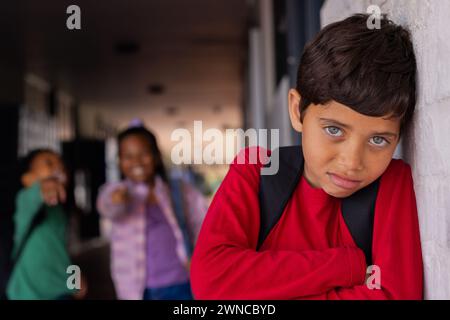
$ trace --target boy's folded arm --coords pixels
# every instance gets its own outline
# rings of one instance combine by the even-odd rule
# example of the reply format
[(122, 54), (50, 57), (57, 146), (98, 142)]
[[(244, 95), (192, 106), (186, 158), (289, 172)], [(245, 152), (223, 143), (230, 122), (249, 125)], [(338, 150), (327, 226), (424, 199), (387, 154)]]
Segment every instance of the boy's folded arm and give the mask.
[(207, 215), (199, 237), (192, 262), (191, 277), (193, 292), (196, 299), (291, 299), (324, 293), (336, 287), (354, 286), (363, 283), (365, 276), (365, 256), (359, 248), (332, 248), (324, 250), (296, 252), (268, 250), (259, 252), (255, 251), (259, 228), (259, 208), (257, 194), (259, 179), (259, 169), (255, 168), (241, 170), (238, 165), (232, 165), (226, 178), (218, 191)]
[(196, 299), (295, 299), (323, 293), (332, 288), (350, 286), (363, 283), (365, 270), (357, 248), (337, 248), (318, 251), (295, 252), (291, 251), (271, 251), (257, 252), (251, 249), (222, 246), (208, 248), (209, 253), (199, 253), (192, 263), (191, 279), (193, 291)]
[[(380, 289), (371, 289), (366, 285), (355, 286), (351, 288), (339, 288), (328, 292), (323, 298), (332, 300), (339, 299), (390, 299), (417, 300), (423, 298), (423, 268), (419, 227), (416, 203), (410, 166), (398, 164), (394, 170), (390, 170), (382, 181), (383, 185), (378, 198), (376, 211), (375, 215), (379, 217), (375, 222), (373, 253), (374, 265), (379, 266)], [(373, 285), (373, 281), (368, 281)]]
[(103, 216), (112, 219), (117, 219), (121, 217), (127, 213), (127, 207), (128, 207), (126, 203), (122, 204), (114, 204), (112, 201), (112, 193), (118, 188), (119, 184), (110, 183), (112, 184), (107, 184), (101, 187), (96, 203), (98, 212)]
[[(423, 280), (422, 269), (422, 262), (421, 257), (412, 251), (417, 250), (418, 243), (414, 243), (414, 239), (408, 239), (413, 242), (405, 241), (406, 245), (404, 249), (407, 252), (403, 252), (398, 251), (394, 257), (387, 258), (375, 263), (379, 266), (380, 285), (379, 289), (374, 288), (375, 282), (370, 280), (368, 285), (360, 285), (349, 288), (340, 288), (331, 290), (326, 294), (324, 298), (330, 300), (339, 300), (344, 299), (349, 300), (353, 299), (360, 300), (418, 300), (422, 299), (422, 284)], [(403, 271), (396, 265), (397, 261), (407, 269)], [(372, 289), (368, 288), (370, 284)]]

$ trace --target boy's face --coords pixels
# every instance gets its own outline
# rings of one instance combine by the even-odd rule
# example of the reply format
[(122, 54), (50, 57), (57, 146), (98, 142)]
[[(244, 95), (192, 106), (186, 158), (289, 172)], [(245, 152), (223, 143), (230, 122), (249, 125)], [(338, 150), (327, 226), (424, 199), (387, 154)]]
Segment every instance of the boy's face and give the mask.
[(22, 176), (22, 182), (25, 187), (31, 186), (34, 182), (43, 180), (52, 177), (58, 178), (64, 184), (66, 181), (66, 172), (65, 167), (61, 159), (57, 154), (50, 152), (43, 152), (38, 154), (37, 154), (31, 162), (29, 171)]
[(400, 120), (396, 118), (390, 119), (386, 117), (370, 117), (359, 113), (333, 100), (325, 105), (317, 105), (311, 104), (307, 109), (301, 123), (299, 107), (300, 97), (297, 91), (292, 89), (289, 94), (289, 107), (291, 121), (294, 129), (302, 133), (302, 146), (305, 160), (304, 169), (304, 176), (313, 187), (322, 189), (331, 196), (342, 198), (347, 197), (371, 183), (383, 174), (390, 162), (399, 140)]

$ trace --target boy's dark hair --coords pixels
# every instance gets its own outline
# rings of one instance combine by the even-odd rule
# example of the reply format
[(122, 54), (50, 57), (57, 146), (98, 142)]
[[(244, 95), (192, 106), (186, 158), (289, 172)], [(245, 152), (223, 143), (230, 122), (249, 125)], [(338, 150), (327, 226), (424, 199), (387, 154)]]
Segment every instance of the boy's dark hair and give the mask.
[(135, 127), (131, 127), (119, 133), (117, 137), (119, 149), (119, 156), (121, 152), (121, 142), (127, 137), (133, 135), (139, 135), (145, 138), (149, 145), (151, 153), (154, 158), (155, 162), (155, 174), (159, 175), (164, 181), (168, 181), (166, 172), (159, 147), (158, 148), (157, 140), (154, 134), (143, 126), (139, 126)]
[(356, 14), (344, 20), (328, 25), (305, 47), (298, 70), (297, 89), (301, 96), (300, 110), (302, 122), (304, 113), (311, 103), (318, 104), (325, 104), (333, 100), (345, 105), (362, 114), (369, 116), (380, 116), (398, 117), (401, 121), (400, 135), (411, 119), (415, 108), (416, 98), (416, 63), (414, 51), (409, 32), (402, 27), (395, 24), (383, 15), (380, 20), (381, 29), (369, 29), (366, 24), (370, 16), (365, 14)]

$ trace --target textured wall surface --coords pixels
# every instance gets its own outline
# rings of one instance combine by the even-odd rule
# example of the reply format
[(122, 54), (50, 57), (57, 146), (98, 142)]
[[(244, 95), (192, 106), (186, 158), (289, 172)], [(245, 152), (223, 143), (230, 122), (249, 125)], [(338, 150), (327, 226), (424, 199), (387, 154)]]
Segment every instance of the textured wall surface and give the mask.
[(425, 299), (450, 299), (450, 22), (450, 0), (395, 0), (379, 1), (357, 0), (327, 0), (322, 9), (321, 16), (323, 26), (358, 12), (365, 12), (370, 4), (380, 5), (382, 12), (387, 13), (389, 18), (395, 22), (405, 26), (411, 31), (416, 53), (418, 68), (418, 101), (412, 128), (403, 139), (403, 157), (412, 167), (420, 222), (425, 274)]

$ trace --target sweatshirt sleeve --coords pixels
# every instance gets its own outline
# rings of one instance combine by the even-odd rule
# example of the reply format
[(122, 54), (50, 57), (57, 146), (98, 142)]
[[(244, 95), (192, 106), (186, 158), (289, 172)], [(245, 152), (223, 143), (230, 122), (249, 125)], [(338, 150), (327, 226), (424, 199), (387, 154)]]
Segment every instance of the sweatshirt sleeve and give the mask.
[(17, 195), (16, 200), (16, 208), (14, 216), (15, 228), (15, 244), (17, 245), (22, 242), (22, 239), (28, 230), (33, 219), (40, 209), (44, 204), (41, 194), (40, 183), (36, 182), (30, 187), (22, 189)]
[(123, 217), (128, 211), (129, 213), (127, 204), (113, 204), (111, 198), (112, 192), (117, 189), (120, 185), (120, 183), (109, 183), (111, 184), (106, 184), (101, 187), (99, 191), (99, 194), (97, 198), (97, 209), (99, 213), (103, 216), (107, 218), (113, 219), (117, 219)]
[[(381, 182), (375, 210), (374, 236), (373, 243), (373, 264), (379, 268), (380, 289), (371, 289), (366, 285), (361, 285), (350, 288), (339, 288), (328, 292), (322, 298), (331, 300), (340, 299), (371, 299), (380, 300), (387, 299), (418, 300), (423, 298), (423, 269), (419, 226), (413, 181), (410, 166), (399, 160), (393, 160), (391, 165), (383, 176)], [(374, 281), (367, 281), (373, 285)]]
[(191, 269), (191, 280), (193, 292), (196, 299), (294, 299), (306, 296), (322, 294), (337, 287), (352, 287), (363, 283), (365, 276), (365, 256), (359, 248), (333, 248), (317, 251), (280, 251), (268, 250), (257, 252), (256, 247), (259, 229), (259, 204), (258, 197), (260, 165), (240, 164), (233, 163), (230, 167), (228, 174), (217, 192), (205, 218), (194, 252)]

